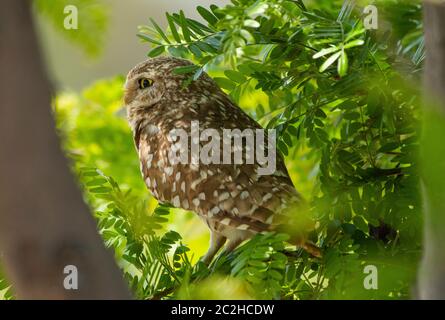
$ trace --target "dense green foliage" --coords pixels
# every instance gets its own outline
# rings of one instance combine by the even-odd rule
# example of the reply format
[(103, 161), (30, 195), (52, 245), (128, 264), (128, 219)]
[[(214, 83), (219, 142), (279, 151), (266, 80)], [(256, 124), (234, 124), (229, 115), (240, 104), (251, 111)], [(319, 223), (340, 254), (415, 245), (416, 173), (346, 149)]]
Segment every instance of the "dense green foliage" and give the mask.
[[(233, 5), (197, 9), (207, 25), (185, 17), (182, 11), (177, 14), (167, 14), (169, 33), (164, 33), (153, 20), (153, 27), (143, 26), (139, 37), (155, 45), (148, 55), (152, 57), (167, 51), (170, 55), (194, 59), (198, 66), (182, 68), (176, 72), (192, 73), (191, 82), (204, 70), (216, 75), (215, 80), (230, 93), (233, 100), (244, 107), (267, 128), (277, 128), (279, 149), (297, 175), (314, 175), (310, 197), (314, 216), (318, 220), (317, 240), (326, 252), (322, 261), (315, 261), (303, 255), (293, 261), (280, 254), (281, 260), (275, 262), (273, 254), (256, 259), (247, 253), (244, 265), (235, 264), (237, 268), (246, 268), (244, 273), (233, 272), (234, 266), (232, 262), (232, 274), (243, 274), (253, 285), (261, 287), (268, 297), (301, 298), (394, 298), (407, 297), (420, 245), (420, 232), (418, 179), (416, 166), (418, 93), (404, 82), (407, 71), (414, 82), (424, 57), (419, 4), (397, 1), (377, 3), (390, 25), (376, 31), (366, 31), (363, 26), (363, 16), (353, 1), (345, 1), (342, 8), (318, 2), (313, 5), (317, 10), (305, 6), (302, 1), (232, 1)], [(376, 292), (363, 290), (363, 266), (375, 264), (380, 271), (381, 287)], [(268, 95), (261, 104), (253, 105), (245, 96), (254, 95), (257, 89)], [(311, 172), (299, 171), (299, 159), (311, 159)], [(248, 244), (237, 252), (240, 256), (254, 244)], [(282, 267), (283, 271), (275, 270), (271, 265)], [(284, 249), (277, 245), (276, 255)]]
[[(208, 268), (197, 260), (206, 247), (207, 230), (192, 214), (156, 203), (146, 190), (140, 177), (138, 161), (121, 106), (123, 77), (100, 81), (79, 95), (68, 93), (60, 94), (54, 103), (58, 127), (87, 201), (91, 206), (106, 244), (114, 250), (116, 258), (137, 298), (228, 298), (323, 299), (367, 298), (396, 299), (409, 298), (420, 252), (421, 234), (420, 204), (417, 162), (419, 95), (416, 86), (424, 57), (420, 5), (412, 1), (376, 1), (381, 27), (377, 30), (364, 30), (362, 8), (352, 6), (353, 1), (344, 1), (232, 0), (232, 4), (224, 7), (197, 8), (203, 22), (187, 18), (182, 11), (166, 15), (168, 29), (164, 31), (153, 19), (150, 26), (141, 26), (138, 36), (152, 45), (149, 56), (168, 54), (193, 60), (197, 67), (180, 68), (176, 72), (189, 73), (191, 82), (206, 70), (246, 112), (265, 127), (277, 129), (279, 151), (283, 154), (296, 188), (310, 201), (312, 214), (318, 225), (311, 238), (322, 248), (324, 255), (320, 260), (286, 244), (284, 234), (259, 235), (228, 256), (221, 256)], [(366, 265), (375, 265), (379, 273), (378, 290), (366, 290), (363, 285)]]

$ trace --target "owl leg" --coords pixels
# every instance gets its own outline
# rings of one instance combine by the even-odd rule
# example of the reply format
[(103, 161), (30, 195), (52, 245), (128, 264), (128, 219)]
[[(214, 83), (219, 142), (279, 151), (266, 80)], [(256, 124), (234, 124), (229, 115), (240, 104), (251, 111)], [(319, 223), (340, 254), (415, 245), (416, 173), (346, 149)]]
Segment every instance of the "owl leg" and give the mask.
[(215, 255), (219, 250), (225, 243), (227, 238), (220, 234), (213, 231), (211, 233), (210, 242), (210, 246), (206, 254), (202, 257), (202, 261), (206, 264), (208, 265), (212, 260)]
[(229, 240), (227, 244), (224, 249), (225, 253), (229, 253), (231, 252), (237, 247), (245, 240), (241, 238), (234, 238)]

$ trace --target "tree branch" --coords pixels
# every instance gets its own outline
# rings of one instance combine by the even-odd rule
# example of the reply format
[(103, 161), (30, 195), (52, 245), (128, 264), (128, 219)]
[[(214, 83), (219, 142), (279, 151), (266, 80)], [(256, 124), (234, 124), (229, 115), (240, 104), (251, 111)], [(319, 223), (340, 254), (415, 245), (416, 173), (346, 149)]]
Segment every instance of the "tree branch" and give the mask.
[[(1, 257), (8, 279), (12, 284), (17, 297), (28, 299), (65, 299), (130, 298), (128, 290), (111, 254), (107, 252), (97, 231), (95, 223), (74, 181), (59, 145), (50, 108), (50, 85), (41, 62), (30, 9), (31, 2), (24, 0), (3, 0), (0, 12), (0, 94), (2, 100), (0, 107), (0, 242)], [(78, 271), (78, 290), (66, 290), (63, 284), (65, 276), (64, 269), (66, 265), (75, 265)]]
[(445, 299), (445, 185), (443, 181), (445, 166), (443, 155), (445, 148), (442, 140), (445, 133), (445, 9), (445, 1), (424, 1), (424, 20), (426, 55), (426, 64), (424, 73), (425, 99), (422, 146), (421, 162), (424, 211), (424, 253), (419, 274), (418, 295), (420, 299)]

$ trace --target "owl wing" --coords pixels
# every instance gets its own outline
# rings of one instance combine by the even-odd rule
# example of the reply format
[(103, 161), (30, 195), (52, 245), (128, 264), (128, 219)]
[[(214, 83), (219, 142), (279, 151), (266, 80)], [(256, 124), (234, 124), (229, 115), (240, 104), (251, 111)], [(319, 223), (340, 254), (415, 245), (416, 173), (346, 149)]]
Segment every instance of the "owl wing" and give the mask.
[[(246, 164), (245, 153), (246, 144), (242, 148), (243, 164), (219, 164), (199, 165), (200, 178), (205, 177), (200, 183), (195, 183), (191, 191), (197, 195), (197, 200), (192, 199), (192, 203), (200, 205), (195, 209), (209, 218), (217, 218), (218, 223), (226, 226), (243, 230), (251, 230), (257, 232), (268, 230), (273, 226), (281, 224), (285, 218), (283, 215), (289, 205), (303, 201), (301, 197), (296, 190), (289, 176), (283, 159), (280, 154), (276, 153), (276, 169), (271, 175), (259, 175), (257, 170), (261, 167), (256, 158), (253, 164)], [(251, 118), (224, 94), (214, 96), (210, 101), (199, 105), (200, 124), (201, 128), (210, 128), (217, 129), (219, 133), (223, 134), (222, 130), (227, 128), (244, 130), (245, 129), (261, 129), (260, 125)], [(232, 161), (234, 151), (232, 148)]]
[[(290, 204), (303, 201), (295, 189), (289, 176), (282, 157), (276, 153), (276, 171), (269, 175), (258, 175), (260, 166), (256, 158), (253, 164), (246, 164), (245, 152), (246, 144), (242, 145), (243, 164), (233, 164), (234, 147), (232, 150), (232, 164), (203, 164), (201, 160), (197, 166), (189, 162), (185, 164), (169, 164), (168, 152), (172, 149), (172, 143), (166, 138), (172, 129), (183, 129), (190, 133), (191, 122), (199, 120), (200, 131), (209, 128), (217, 130), (220, 136), (224, 134), (223, 129), (262, 129), (259, 125), (230, 100), (222, 91), (211, 95), (203, 95), (202, 99), (189, 104), (186, 111), (171, 110), (149, 119), (138, 126), (139, 130), (134, 134), (141, 163), (141, 170), (147, 186), (159, 201), (171, 203), (176, 207), (194, 211), (208, 222), (209, 218), (221, 226), (257, 232), (268, 230), (273, 226), (281, 223), (281, 214)], [(207, 142), (200, 141), (201, 150)], [(161, 110), (169, 110), (168, 106), (162, 106)], [(192, 151), (189, 143), (188, 152)]]

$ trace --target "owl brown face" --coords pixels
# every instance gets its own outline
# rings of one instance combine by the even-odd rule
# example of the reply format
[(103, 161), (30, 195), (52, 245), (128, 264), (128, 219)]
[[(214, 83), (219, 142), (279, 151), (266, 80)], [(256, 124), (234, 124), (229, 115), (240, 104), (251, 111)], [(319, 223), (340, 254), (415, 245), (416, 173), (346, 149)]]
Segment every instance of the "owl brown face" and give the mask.
[(156, 71), (148, 69), (134, 74), (129, 73), (125, 86), (125, 91), (124, 102), (128, 109), (134, 109), (147, 108), (159, 102), (165, 92), (165, 86), (163, 78), (159, 77)]
[(191, 64), (184, 60), (166, 57), (161, 57), (144, 61), (133, 68), (129, 73), (126, 80), (124, 101), (128, 109), (145, 109), (157, 103), (164, 97), (166, 92), (175, 92), (180, 90), (180, 86), (184, 76), (173, 74), (172, 71), (177, 67)]

